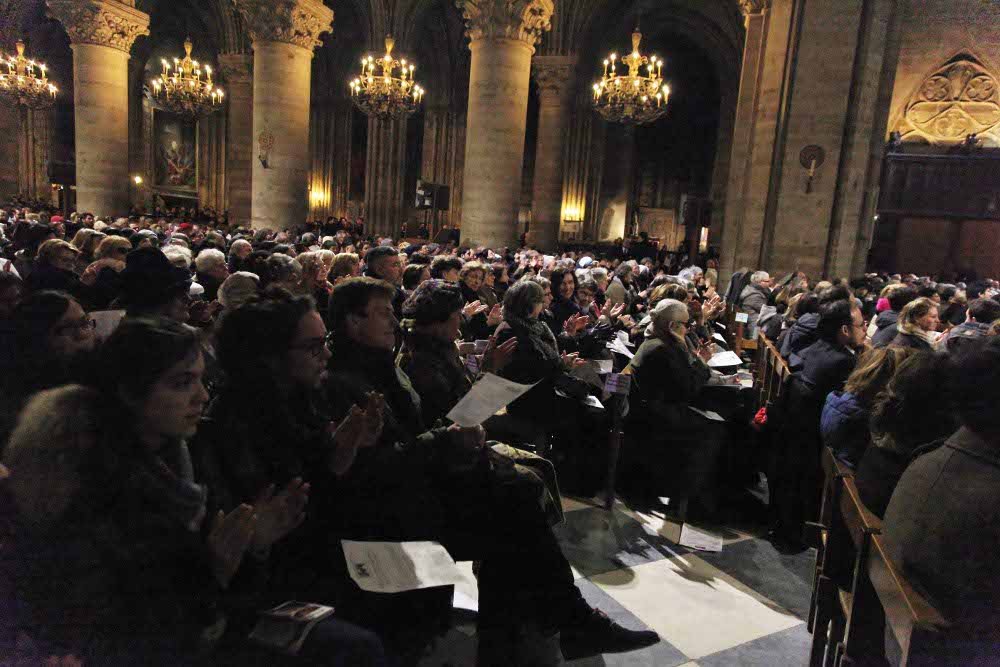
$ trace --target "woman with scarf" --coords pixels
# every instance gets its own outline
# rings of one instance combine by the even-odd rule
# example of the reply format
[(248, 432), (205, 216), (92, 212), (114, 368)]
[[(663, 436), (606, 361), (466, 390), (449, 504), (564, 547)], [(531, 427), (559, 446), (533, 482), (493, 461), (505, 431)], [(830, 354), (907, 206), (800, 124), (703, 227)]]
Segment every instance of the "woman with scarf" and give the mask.
[(938, 305), (929, 298), (919, 298), (905, 305), (900, 313), (897, 324), (898, 332), (891, 345), (899, 347), (905, 347), (927, 352), (933, 351), (937, 338), (937, 329), (940, 322)]
[(690, 316), (687, 307), (679, 301), (667, 298), (659, 301), (649, 314), (650, 322), (645, 332), (645, 342), (640, 346), (630, 364), (632, 376), (632, 401), (626, 429), (628, 440), (625, 449), (623, 475), (635, 484), (636, 494), (641, 501), (667, 495), (683, 509), (692, 501), (700, 502), (705, 510), (712, 510), (714, 482), (722, 435), (716, 423), (689, 409), (712, 374), (706, 362), (711, 355), (707, 348), (696, 348), (688, 340)]
[[(353, 466), (340, 482), (341, 533), (351, 539), (386, 540), (432, 540), (442, 542), (457, 560), (479, 560), (479, 665), (557, 664), (557, 660), (517, 660), (515, 633), (527, 629), (550, 640), (561, 630), (564, 650), (588, 653), (628, 649), (656, 642), (656, 633), (629, 632), (587, 605), (574, 585), (571, 570), (536, 499), (497, 494), (497, 480), (485, 450), (485, 433), (480, 426), (425, 429), (419, 398), (408, 376), (394, 364), (393, 353), (397, 324), (392, 307), (393, 287), (386, 282), (358, 277), (335, 286), (329, 304), (333, 341), (326, 386), (333, 415), (342, 415), (373, 390), (385, 396), (382, 431), (375, 446), (359, 451)], [(424, 603), (417, 613), (393, 619), (398, 628), (427, 623), (433, 609)], [(444, 589), (441, 611), (450, 609), (451, 593)]]
[[(169, 319), (126, 319), (104, 345), (95, 390), (69, 387), (40, 395), (17, 427), (4, 461), (10, 468), (15, 502), (23, 528), (16, 533), (24, 541), (18, 552), (32, 555), (18, 580), (29, 603), (28, 621), (57, 654), (78, 656), (85, 664), (286, 664), (291, 658), (248, 644), (240, 613), (251, 602), (270, 603), (260, 595), (267, 577), (270, 550), (301, 523), (308, 490), (301, 483), (278, 494), (268, 489), (249, 504), (239, 504), (227, 513), (217, 506), (206, 484), (197, 477), (186, 442), (196, 432), (208, 395), (202, 384), (205, 366), (198, 338), (190, 329)], [(309, 645), (330, 635), (322, 631), (310, 637), (295, 664), (331, 664), (329, 642), (313, 652)], [(38, 483), (43, 475), (63, 480), (53, 501), (46, 497), (50, 487)], [(79, 421), (72, 427), (39, 428), (39, 424), (64, 424), (69, 414)]]

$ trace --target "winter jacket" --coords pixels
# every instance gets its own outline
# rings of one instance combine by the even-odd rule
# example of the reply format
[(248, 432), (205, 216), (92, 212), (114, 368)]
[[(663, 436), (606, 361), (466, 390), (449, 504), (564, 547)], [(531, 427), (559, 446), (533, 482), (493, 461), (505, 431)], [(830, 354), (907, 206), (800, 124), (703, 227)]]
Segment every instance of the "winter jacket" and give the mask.
[(818, 328), (821, 316), (817, 313), (807, 313), (799, 318), (787, 332), (782, 340), (780, 351), (781, 356), (787, 360), (794, 354), (797, 354), (814, 343), (818, 338)]
[(747, 329), (748, 333), (754, 331), (762, 308), (767, 305), (769, 296), (767, 291), (758, 286), (750, 284), (746, 286), (741, 293), (738, 302), (738, 310), (749, 315), (749, 319)]
[(886, 347), (891, 344), (898, 332), (896, 327), (899, 316), (899, 312), (891, 310), (881, 312), (876, 318), (876, 331), (871, 340), (873, 347), (878, 348)]
[(857, 466), (870, 441), (869, 428), (869, 412), (867, 406), (863, 405), (855, 394), (849, 392), (833, 391), (827, 397), (821, 416), (820, 428), (823, 444), (832, 449), (839, 460), (853, 468)]
[(424, 424), (434, 424), (445, 416), (472, 387), (473, 377), (462, 362), (456, 344), (421, 333), (409, 332), (404, 335), (404, 345), (396, 362), (410, 379), (416, 392), (420, 397), (421, 413)]
[(929, 352), (933, 352), (933, 346), (928, 342), (922, 338), (916, 335), (899, 332), (892, 340), (891, 345), (897, 347), (910, 348), (918, 351)]
[(959, 353), (982, 343), (988, 338), (991, 325), (972, 321), (968, 321), (961, 324), (952, 329), (947, 335), (945, 342), (945, 348), (949, 354), (954, 354)]

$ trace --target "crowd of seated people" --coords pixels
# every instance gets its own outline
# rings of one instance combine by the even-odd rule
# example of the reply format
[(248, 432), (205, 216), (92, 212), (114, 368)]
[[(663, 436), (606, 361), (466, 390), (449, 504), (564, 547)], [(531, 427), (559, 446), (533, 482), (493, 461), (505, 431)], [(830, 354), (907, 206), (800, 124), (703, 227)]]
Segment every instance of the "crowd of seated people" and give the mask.
[[(584, 601), (552, 530), (561, 517), (560, 490), (591, 497), (607, 482), (607, 443), (614, 416), (593, 399), (607, 399), (599, 367), (632, 375), (619, 484), (630, 500), (652, 505), (665, 496), (706, 517), (715, 517), (726, 451), (747, 434), (696, 409), (719, 374), (708, 365), (731, 312), (748, 312), (747, 333), (770, 336), (793, 370), (786, 391), (768, 419), (769, 443), (757, 465), (768, 477), (774, 543), (783, 550), (802, 549), (802, 526), (817, 516), (822, 445), (856, 470), (863, 500), (887, 520), (902, 512), (892, 489), (929, 483), (911, 471), (950, 447), (987, 479), (995, 440), (988, 416), (955, 412), (954, 402), (969, 391), (951, 381), (960, 364), (994, 391), (980, 356), (996, 354), (997, 283), (939, 284), (912, 276), (878, 276), (814, 283), (798, 272), (775, 282), (765, 271), (739, 271), (720, 295), (714, 259), (683, 269), (646, 239), (605, 252), (593, 247), (548, 256), (529, 248), (482, 248), (364, 236), (363, 226), (335, 220), (283, 230), (242, 230), (219, 216), (134, 216), (102, 221), (87, 213), (60, 218), (11, 207), (0, 213), (0, 511), (4, 649), (29, 641), (42, 656), (70, 656), (85, 663), (412, 665), (449, 622), (450, 588), (386, 595), (363, 592), (347, 574), (340, 540), (440, 541), (457, 560), (475, 561), (479, 588), (478, 664), (558, 664), (559, 659), (649, 646), (658, 636), (623, 628)], [(317, 625), (296, 657), (280, 656), (246, 639), (260, 612), (284, 601), (303, 599), (335, 606), (338, 613)], [(450, 412), (486, 372), (534, 387), (480, 427), (450, 423)], [(633, 348), (632, 356), (609, 351), (612, 342)], [(901, 559), (917, 547), (900, 537)]]

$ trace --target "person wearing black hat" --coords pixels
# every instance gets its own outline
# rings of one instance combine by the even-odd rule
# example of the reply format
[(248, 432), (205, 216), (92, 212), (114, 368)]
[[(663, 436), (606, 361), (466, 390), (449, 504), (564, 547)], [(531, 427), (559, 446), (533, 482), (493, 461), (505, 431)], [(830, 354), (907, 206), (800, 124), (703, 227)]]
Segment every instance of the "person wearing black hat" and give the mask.
[(125, 269), (121, 272), (122, 289), (119, 299), (120, 305), (125, 308), (129, 317), (144, 316), (164, 316), (184, 324), (188, 321), (190, 301), (189, 292), (192, 280), (189, 272), (172, 264), (163, 252), (156, 248), (140, 248), (128, 254)]

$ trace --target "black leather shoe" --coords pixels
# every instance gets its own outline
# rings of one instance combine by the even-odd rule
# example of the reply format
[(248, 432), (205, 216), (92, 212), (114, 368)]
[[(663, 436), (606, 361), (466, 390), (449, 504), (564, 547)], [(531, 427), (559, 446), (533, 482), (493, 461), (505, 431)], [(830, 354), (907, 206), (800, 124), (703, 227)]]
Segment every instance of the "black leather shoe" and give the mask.
[(655, 631), (635, 631), (624, 628), (597, 608), (581, 621), (563, 628), (561, 632), (561, 646), (564, 658), (570, 660), (603, 653), (620, 653), (650, 646), (659, 642), (660, 638)]

